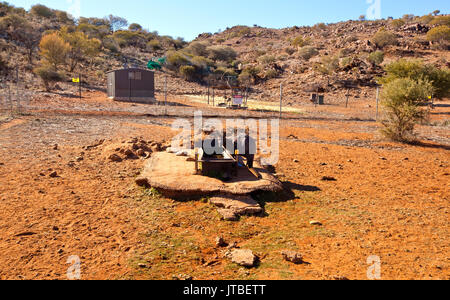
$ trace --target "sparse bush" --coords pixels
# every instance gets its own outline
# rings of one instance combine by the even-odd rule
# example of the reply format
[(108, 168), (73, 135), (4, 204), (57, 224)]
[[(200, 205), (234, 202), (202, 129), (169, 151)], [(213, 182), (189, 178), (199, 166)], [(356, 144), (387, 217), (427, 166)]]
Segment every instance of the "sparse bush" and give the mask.
[(180, 73), (184, 79), (190, 81), (194, 81), (196, 78), (196, 69), (194, 66), (184, 65), (185, 66), (181, 66), (179, 70)]
[(362, 21), (366, 21), (366, 16), (364, 15), (360, 15), (359, 20)]
[(47, 18), (51, 18), (55, 17), (55, 12), (51, 9), (43, 5), (39, 4), (32, 6), (31, 10), (29, 11), (33, 14), (40, 17)]
[(160, 44), (159, 40), (155, 39), (153, 40), (152, 40), (147, 43), (148, 49), (150, 49), (152, 51), (157, 51), (162, 49), (161, 42)]
[(119, 51), (119, 47), (120, 47), (116, 40), (111, 36), (107, 36), (102, 40), (102, 44), (104, 48), (109, 50), (114, 53), (120, 52)]
[(309, 38), (304, 39), (303, 36), (299, 36), (297, 37), (291, 41), (291, 45), (295, 47), (303, 47), (309, 45), (311, 41)]
[(449, 42), (450, 42), (450, 27), (446, 26), (439, 26), (430, 30), (427, 34), (427, 39), (432, 42), (436, 42), (441, 44), (445, 44)]
[(384, 126), (382, 133), (387, 137), (395, 141), (406, 142), (412, 141), (414, 137), (414, 129), (416, 124), (424, 119), (426, 115), (421, 106), (433, 92), (433, 86), (429, 81), (423, 80), (415, 81), (409, 78), (398, 78), (384, 85), (382, 95), (383, 99), (382, 103), (386, 112), (385, 119), (381, 122)]
[(264, 74), (264, 78), (267, 80), (278, 77), (278, 75), (279, 75), (277, 71), (272, 69), (267, 70)]
[(34, 69), (34, 73), (41, 78), (44, 84), (46, 91), (51, 91), (52, 88), (52, 84), (55, 82), (61, 81), (63, 77), (62, 76), (62, 75), (55, 71), (53, 67), (54, 66), (47, 65), (45, 64), (41, 66)]
[(184, 54), (178, 51), (172, 51), (174, 50), (167, 52), (167, 64), (169, 68), (173, 70), (178, 71), (181, 66), (186, 65), (190, 62), (189, 61), (188, 57)]
[(264, 55), (266, 56), (262, 56), (259, 58), (259, 62), (266, 65), (273, 63), (277, 60), (276, 59), (274, 56), (270, 55)]
[(124, 18), (116, 16), (110, 15), (107, 18), (107, 20), (109, 24), (112, 31), (114, 32), (128, 26), (128, 21)]
[(435, 17), (430, 14), (429, 15), (425, 15), (419, 18), (419, 22), (423, 24), (427, 24), (431, 23), (434, 19)]
[(56, 10), (55, 13), (55, 15), (57, 19), (60, 23), (73, 25), (74, 24), (74, 20), (64, 11)]
[(433, 21), (430, 22), (430, 25), (445, 25), (450, 26), (450, 15), (446, 15), (444, 16), (439, 16), (435, 17)]
[(207, 48), (209, 55), (209, 57), (215, 61), (225, 61), (227, 62), (235, 60), (237, 56), (237, 54), (233, 49), (229, 47), (216, 46), (212, 46)]
[(372, 42), (379, 48), (384, 48), (391, 45), (397, 45), (398, 42), (395, 34), (388, 31), (383, 28), (382, 27), (372, 38)]
[(353, 59), (352, 57), (343, 57), (340, 62), (340, 66), (343, 68), (346, 68), (347, 67), (352, 63)]
[(141, 31), (143, 29), (141, 25), (136, 23), (132, 23), (132, 25), (131, 23), (128, 29), (131, 31), (138, 32), (136, 31)]
[(409, 22), (413, 21), (415, 17), (413, 14), (406, 14), (404, 15), (403, 15), (402, 19), (406, 22), (408, 23)]
[(298, 52), (299, 57), (304, 58), (302, 59), (308, 60), (315, 56), (319, 54), (319, 52), (314, 47), (310, 46), (305, 46), (301, 48), (300, 48)]
[(289, 55), (291, 55), (295, 53), (297, 51), (294, 49), (289, 47), (284, 50), (286, 54), (287, 53)]
[(314, 24), (313, 29), (318, 30), (319, 30), (323, 31), (327, 29), (327, 25), (324, 23), (319, 23), (315, 25)]
[(390, 24), (392, 24), (390, 25), (397, 29), (405, 25), (405, 21), (401, 19), (394, 19), (396, 20), (392, 20)]
[(433, 85), (434, 97), (439, 99), (449, 97), (450, 89), (450, 70), (447, 68), (440, 69), (430, 64), (425, 64), (419, 60), (411, 60), (401, 59), (388, 65), (385, 67), (386, 75), (379, 82), (383, 85), (400, 78), (408, 78), (414, 80), (414, 81), (425, 80), (429, 82)]
[(195, 56), (204, 56), (204, 57), (208, 56), (208, 52), (206, 43), (200, 42), (191, 42), (188, 47), (185, 48), (185, 51), (190, 53)]
[(44, 60), (53, 67), (53, 71), (56, 72), (58, 71), (58, 66), (65, 63), (68, 51), (70, 50), (70, 45), (66, 42), (56, 33), (52, 33), (44, 36), (41, 40), (39, 45), (40, 49), (40, 53)]
[(214, 62), (210, 59), (202, 56), (196, 56), (191, 59), (192, 64), (193, 64), (200, 69), (206, 69), (214, 66)]
[(380, 50), (373, 52), (369, 54), (368, 59), (369, 62), (377, 66), (382, 64), (384, 60), (385, 55), (383, 51), (378, 51)]

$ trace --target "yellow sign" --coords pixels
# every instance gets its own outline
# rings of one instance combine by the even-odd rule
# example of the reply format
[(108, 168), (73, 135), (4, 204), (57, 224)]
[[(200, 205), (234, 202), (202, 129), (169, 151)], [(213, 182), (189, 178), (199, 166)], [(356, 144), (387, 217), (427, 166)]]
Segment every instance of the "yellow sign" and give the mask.
[(72, 78), (72, 82), (77, 83), (81, 82), (80, 81), (80, 79), (78, 78)]
[(431, 101), (432, 97), (433, 96), (428, 96), (428, 100), (429, 98)]

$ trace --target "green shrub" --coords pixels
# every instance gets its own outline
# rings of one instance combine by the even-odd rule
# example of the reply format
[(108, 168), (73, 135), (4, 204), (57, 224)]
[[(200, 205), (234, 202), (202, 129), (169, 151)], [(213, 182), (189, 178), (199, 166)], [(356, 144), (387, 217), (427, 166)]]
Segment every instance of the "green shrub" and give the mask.
[(56, 10), (55, 13), (55, 15), (57, 19), (60, 23), (67, 24), (74, 24), (74, 20), (64, 11)]
[(441, 26), (439, 26), (431, 29), (427, 34), (427, 39), (432, 42), (445, 43), (449, 42), (450, 40), (450, 27), (445, 25)]
[(170, 69), (175, 70), (179, 70), (180, 67), (189, 64), (189, 60), (187, 56), (185, 54), (178, 51), (172, 51), (174, 50), (167, 52), (167, 64)]
[(278, 77), (278, 75), (279, 75), (277, 71), (272, 69), (267, 70), (264, 74), (264, 78), (267, 80)]
[(419, 18), (419, 22), (422, 24), (428, 24), (432, 22), (435, 18), (433, 15), (429, 14), (430, 15), (425, 15)]
[(304, 39), (303, 36), (299, 36), (297, 37), (291, 41), (291, 45), (297, 47), (303, 47), (309, 45), (311, 41), (309, 38)]
[(392, 24), (390, 25), (397, 29), (405, 25), (405, 21), (401, 19), (394, 19), (396, 20), (392, 20), (390, 24)]
[(388, 31), (383, 28), (382, 27), (372, 38), (372, 42), (379, 48), (383, 48), (387, 46), (394, 45), (398, 44), (397, 38), (395, 34)]
[(408, 142), (414, 140), (414, 129), (416, 124), (425, 119), (426, 114), (421, 105), (424, 103), (433, 92), (433, 87), (430, 81), (420, 79), (416, 81), (410, 78), (397, 78), (383, 86), (382, 96), (383, 100), (382, 105), (384, 106), (386, 114), (382, 122), (383, 126), (382, 133), (387, 137), (395, 141)]
[(430, 22), (430, 25), (445, 25), (450, 26), (450, 15), (446, 15), (444, 16), (439, 16), (435, 17), (433, 21)]
[(102, 41), (102, 46), (106, 49), (107, 49), (112, 52), (115, 53), (119, 52), (119, 47), (120, 47), (116, 40), (111, 36), (106, 36)]
[(343, 68), (345, 68), (349, 66), (353, 61), (353, 58), (351, 57), (343, 57), (340, 62), (340, 66)]
[(201, 69), (207, 69), (208, 67), (212, 67), (214, 66), (214, 62), (210, 59), (206, 57), (200, 56), (196, 56), (192, 58), (191, 62), (197, 67)]
[(259, 60), (260, 63), (268, 65), (266, 64), (269, 64), (273, 63), (277, 60), (276, 59), (274, 56), (270, 55), (267, 55), (260, 57)]
[(212, 46), (207, 48), (209, 54), (209, 58), (213, 59), (215, 61), (223, 61), (227, 62), (235, 60), (237, 56), (237, 54), (233, 49), (229, 47), (216, 46)]
[(147, 44), (148, 48), (152, 51), (157, 51), (162, 49), (161, 42), (160, 44), (159, 40), (155, 39), (150, 41)]
[(305, 46), (301, 48), (300, 48), (298, 52), (299, 57), (304, 58), (302, 59), (308, 60), (315, 56), (319, 54), (319, 52), (314, 47), (310, 46)]
[(55, 17), (55, 12), (51, 9), (43, 5), (39, 4), (32, 6), (31, 10), (29, 11), (33, 14), (40, 17), (47, 18), (51, 18)]
[(419, 60), (411, 60), (401, 59), (390, 64), (385, 67), (386, 75), (379, 82), (382, 84), (386, 84), (400, 78), (406, 78), (414, 80), (414, 81), (425, 80), (429, 82), (433, 85), (434, 97), (439, 99), (449, 97), (450, 95), (450, 68), (444, 68), (440, 69), (431, 64), (425, 64)]
[(373, 52), (369, 54), (368, 59), (369, 62), (377, 66), (382, 64), (384, 60), (385, 55), (383, 51), (378, 51), (380, 50)]
[(135, 31), (133, 32), (141, 31), (143, 29), (141, 25), (136, 23), (131, 23), (133, 24), (130, 24), (128, 29), (130, 30), (128, 31)]
[(57, 82), (62, 80), (62, 75), (54, 70), (52, 66), (43, 64), (45, 65), (43, 65), (34, 69), (34, 73), (41, 78), (47, 91), (50, 91), (52, 87), (52, 83)]
[(179, 71), (182, 76), (185, 80), (192, 81), (193, 81), (196, 79), (197, 75), (196, 69), (194, 66), (184, 65), (179, 68)]
[(207, 44), (200, 42), (191, 42), (188, 47), (185, 48), (185, 51), (195, 56), (204, 56), (204, 57), (208, 56)]

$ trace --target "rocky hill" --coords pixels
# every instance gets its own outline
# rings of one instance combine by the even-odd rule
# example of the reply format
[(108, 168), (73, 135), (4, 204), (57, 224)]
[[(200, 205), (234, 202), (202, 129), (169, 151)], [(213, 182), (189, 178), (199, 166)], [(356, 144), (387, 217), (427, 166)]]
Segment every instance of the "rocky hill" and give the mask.
[(441, 67), (449, 67), (449, 16), (436, 14), (419, 17), (407, 15), (402, 20), (350, 21), (333, 24), (318, 24), (312, 27), (296, 27), (280, 29), (271, 29), (259, 27), (237, 26), (215, 34), (203, 33), (190, 43), (143, 29), (139, 24), (131, 24), (118, 17), (72, 19), (67, 13), (40, 6), (33, 7), (29, 12), (5, 3), (0, 3), (0, 72), (2, 82), (19, 83), (31, 90), (42, 91), (41, 79), (32, 71), (43, 61), (38, 47), (41, 38), (50, 32), (81, 32), (89, 39), (99, 41), (99, 47), (94, 56), (82, 55), (77, 67), (72, 70), (67, 66), (61, 66), (62, 79), (55, 88), (66, 91), (74, 88), (69, 79), (81, 72), (85, 82), (93, 88), (105, 88), (105, 72), (126, 65), (144, 67), (151, 58), (167, 56), (167, 63), (162, 72), (157, 72), (157, 87), (161, 90), (164, 74), (168, 75), (168, 84), (171, 94), (198, 94), (205, 91), (208, 82), (224, 82), (227, 76), (235, 76), (240, 84), (251, 87), (253, 98), (276, 102), (282, 83), (287, 102), (292, 103), (308, 101), (310, 92), (325, 92), (337, 101), (341, 101), (347, 93), (355, 97), (364, 97), (371, 93), (376, 85), (376, 78), (383, 74), (383, 65), (401, 58), (417, 58)]

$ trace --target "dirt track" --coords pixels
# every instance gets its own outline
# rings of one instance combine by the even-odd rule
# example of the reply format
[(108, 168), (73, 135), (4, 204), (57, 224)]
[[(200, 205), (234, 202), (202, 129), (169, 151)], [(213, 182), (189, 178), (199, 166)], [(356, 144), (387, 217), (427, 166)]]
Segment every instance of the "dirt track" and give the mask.
[[(285, 197), (264, 199), (266, 217), (247, 217), (236, 223), (218, 222), (217, 212), (206, 201), (180, 202), (160, 197), (135, 185), (134, 180), (143, 167), (143, 160), (127, 160), (121, 163), (110, 163), (103, 152), (108, 145), (138, 137), (157, 142), (169, 141), (173, 133), (170, 129), (172, 118), (156, 117), (158, 108), (110, 102), (97, 92), (82, 101), (74, 99), (39, 99), (30, 104), (27, 114), (0, 117), (0, 279), (66, 279), (68, 256), (77, 255), (81, 258), (83, 279), (168, 279), (191, 276), (195, 279), (331, 279), (343, 276), (350, 279), (366, 279), (367, 257), (377, 254), (382, 260), (382, 279), (450, 279), (449, 201), (450, 197), (450, 136), (448, 126), (421, 126), (419, 130), (423, 143), (416, 147), (386, 142), (379, 137), (377, 124), (366, 115), (358, 115), (359, 109), (345, 110), (340, 107), (324, 107), (321, 112), (305, 106), (306, 114), (282, 122), (281, 139), (281, 160), (275, 170), (286, 187)], [(214, 241), (218, 234), (244, 248), (254, 250), (261, 258), (261, 266), (248, 270), (237, 267), (223, 257), (220, 249), (216, 249)], [(309, 264), (293, 265), (283, 262), (281, 250), (299, 250)], [(435, 110), (432, 122), (447, 121), (450, 110), (446, 105)], [(96, 145), (98, 140), (106, 140), (102, 144), (87, 151), (83, 147)], [(316, 228), (308, 223), (316, 219), (324, 225)], [(208, 109), (209, 113), (223, 115), (223, 110)], [(334, 177), (337, 181), (322, 181), (323, 176)], [(54, 178), (48, 176), (55, 170), (58, 176)]]

